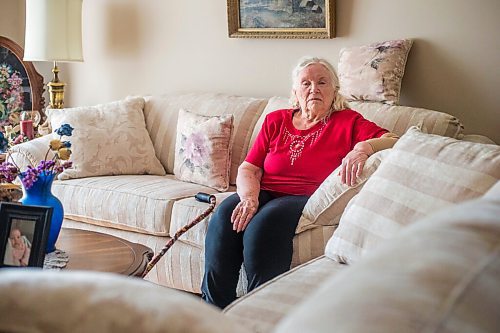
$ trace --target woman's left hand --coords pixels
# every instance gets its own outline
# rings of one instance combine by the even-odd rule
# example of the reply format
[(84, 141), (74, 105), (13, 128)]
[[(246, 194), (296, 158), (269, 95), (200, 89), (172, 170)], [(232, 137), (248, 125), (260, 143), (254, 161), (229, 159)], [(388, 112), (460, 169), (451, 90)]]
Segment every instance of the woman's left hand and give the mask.
[(341, 182), (350, 186), (355, 186), (357, 179), (361, 174), (365, 163), (369, 156), (365, 151), (354, 149), (346, 155), (342, 161), (342, 167), (340, 173), (341, 178)]
[(366, 161), (371, 154), (373, 154), (373, 149), (369, 143), (363, 141), (356, 144), (352, 150), (342, 159), (342, 167), (340, 171), (340, 179), (343, 184), (350, 186), (354, 186), (359, 176), (360, 176)]

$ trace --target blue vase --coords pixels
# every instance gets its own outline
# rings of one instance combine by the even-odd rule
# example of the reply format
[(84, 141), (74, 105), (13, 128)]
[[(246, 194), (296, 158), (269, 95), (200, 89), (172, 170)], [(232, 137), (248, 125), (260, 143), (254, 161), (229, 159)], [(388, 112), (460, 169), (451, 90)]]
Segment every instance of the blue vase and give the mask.
[(29, 189), (26, 189), (23, 184), (23, 197), (19, 200), (22, 204), (27, 205), (48, 206), (53, 208), (52, 216), (48, 240), (45, 253), (49, 253), (55, 251), (55, 244), (59, 235), (60, 229), (61, 229), (64, 216), (63, 206), (60, 200), (52, 194), (51, 189), (55, 174), (51, 172), (48, 173), (42, 172), (38, 175), (38, 178)]

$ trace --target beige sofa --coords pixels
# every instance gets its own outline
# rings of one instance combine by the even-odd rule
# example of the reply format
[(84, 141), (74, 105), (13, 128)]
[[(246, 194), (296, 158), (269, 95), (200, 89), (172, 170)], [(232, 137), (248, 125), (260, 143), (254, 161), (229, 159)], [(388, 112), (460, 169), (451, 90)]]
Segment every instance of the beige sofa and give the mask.
[(203, 303), (199, 298), (137, 279), (102, 273), (38, 271), (11, 269), (0, 270), (0, 332), (113, 332), (228, 333), (263, 332), (286, 333), (330, 333), (399, 332), (418, 333), (422, 332), (491, 333), (500, 331), (499, 311), (500, 299), (500, 181), (483, 196), (477, 199), (450, 206), (416, 221), (356, 263), (349, 266), (339, 264), (326, 255), (304, 264), (280, 276), (241, 298), (227, 308), (225, 316), (216, 308)]
[[(200, 191), (215, 194), (219, 203), (234, 191), (237, 167), (242, 162), (258, 131), (267, 113), (288, 106), (288, 99), (284, 97), (273, 97), (268, 99), (200, 93), (146, 96), (143, 111), (146, 127), (157, 157), (166, 171), (166, 175), (108, 175), (55, 181), (53, 191), (63, 202), (66, 220), (63, 226), (97, 231), (107, 233), (149, 246), (156, 254), (176, 231), (208, 206), (194, 200), (193, 195)], [(232, 185), (224, 193), (209, 187), (178, 180), (174, 173), (177, 116), (181, 108), (203, 115), (233, 114), (234, 118), (229, 179)], [(362, 188), (364, 181), (352, 188), (341, 185), (335, 171), (313, 196), (305, 208), (294, 239), (293, 267), (323, 255), (326, 244), (335, 229), (347, 203)], [(158, 284), (199, 294), (204, 264), (203, 250), (208, 218), (184, 235), (148, 275), (147, 279)], [(463, 128), (458, 119), (447, 114), (430, 110), (400, 106), (390, 106), (379, 103), (354, 102), (350, 105), (366, 117), (389, 130), (402, 135), (412, 126), (418, 126), (425, 132), (453, 138), (491, 143), (487, 138), (480, 136), (464, 137)], [(51, 135), (15, 146), (12, 157), (20, 167), (43, 159)], [(365, 180), (375, 171), (387, 152), (382, 152), (371, 157), (363, 175)], [(76, 148), (74, 154), (80, 153)], [(244, 284), (239, 286), (244, 290)]]

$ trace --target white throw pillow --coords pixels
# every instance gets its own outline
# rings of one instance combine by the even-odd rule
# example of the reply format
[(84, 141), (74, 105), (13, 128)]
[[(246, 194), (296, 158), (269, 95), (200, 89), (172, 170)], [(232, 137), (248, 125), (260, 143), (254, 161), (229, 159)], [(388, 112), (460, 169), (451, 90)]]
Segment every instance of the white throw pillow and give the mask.
[(370, 156), (366, 162), (362, 173), (354, 186), (349, 186), (341, 183), (341, 178), (339, 174), (341, 166), (337, 168), (324, 180), (320, 186), (307, 201), (296, 229), (296, 234), (318, 226), (337, 226), (339, 222), (340, 218), (348, 203), (362, 188), (369, 177), (373, 174), (380, 164), (383, 158), (389, 154), (390, 148), (376, 153)]
[(405, 226), (445, 206), (481, 196), (500, 179), (500, 146), (465, 142), (450, 138), (422, 133), (419, 129), (413, 127), (400, 138), (390, 153), (375, 172), (368, 180), (361, 191), (349, 203), (340, 220), (339, 226), (327, 244), (325, 254), (333, 260), (349, 264), (357, 261), (361, 256), (374, 249), (382, 242), (391, 238)]
[(146, 128), (143, 111), (145, 102), (143, 98), (137, 97), (129, 97), (124, 100), (93, 106), (58, 109), (47, 109), (48, 118), (54, 131), (63, 124), (69, 124), (74, 128), (73, 135), (63, 139), (71, 142), (73, 168), (67, 169), (59, 175), (59, 179), (79, 178), (86, 177), (108, 175), (139, 174), (165, 175), (165, 170), (156, 156), (151, 139)]

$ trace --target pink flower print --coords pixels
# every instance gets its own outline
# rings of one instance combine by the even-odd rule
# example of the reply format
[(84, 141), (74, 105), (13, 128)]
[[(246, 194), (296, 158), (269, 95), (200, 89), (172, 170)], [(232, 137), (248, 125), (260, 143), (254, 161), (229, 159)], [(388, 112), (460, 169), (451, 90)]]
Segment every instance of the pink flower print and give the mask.
[(201, 167), (204, 162), (209, 157), (208, 152), (207, 140), (204, 134), (198, 132), (194, 132), (189, 135), (182, 138), (185, 139), (184, 146), (184, 154), (186, 162), (192, 166), (191, 168), (196, 167)]

